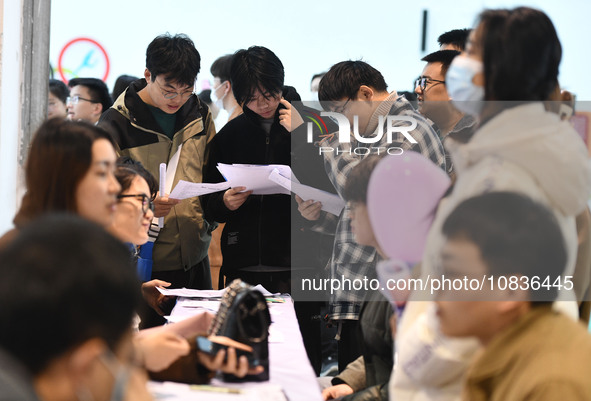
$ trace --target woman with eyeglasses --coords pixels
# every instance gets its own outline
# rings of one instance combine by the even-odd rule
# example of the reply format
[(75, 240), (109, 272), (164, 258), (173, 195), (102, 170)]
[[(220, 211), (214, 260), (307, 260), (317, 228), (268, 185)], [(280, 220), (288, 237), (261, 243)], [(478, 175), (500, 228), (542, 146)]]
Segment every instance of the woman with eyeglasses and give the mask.
[(112, 223), (108, 229), (113, 235), (129, 245), (131, 254), (137, 266), (138, 275), (142, 283), (142, 293), (148, 305), (160, 315), (164, 315), (165, 304), (170, 301), (170, 297), (164, 297), (155, 287), (168, 287), (171, 283), (161, 280), (151, 280), (151, 260), (141, 258), (138, 253), (138, 247), (145, 244), (148, 240), (148, 230), (154, 215), (154, 206), (153, 202), (158, 190), (155, 178), (141, 164), (127, 157), (123, 157), (118, 160), (115, 175), (122, 189), (118, 196), (118, 206)]
[(157, 190), (156, 182), (152, 175), (143, 168), (140, 164), (127, 162), (123, 165), (120, 158), (118, 162), (115, 175), (121, 187), (121, 192), (117, 197), (118, 201), (118, 205), (113, 222), (109, 228), (112, 233), (123, 241), (131, 244), (135, 247), (143, 244), (148, 241), (148, 231), (151, 221), (154, 216), (154, 208), (153, 199), (156, 194)]
[[(4, 247), (14, 239), (18, 231), (35, 219), (53, 212), (67, 212), (79, 215), (105, 228), (111, 227), (115, 221), (120, 222), (124, 216), (118, 214), (118, 209), (136, 209), (135, 215), (130, 212), (121, 239), (125, 241), (141, 242), (147, 240), (147, 234), (142, 233), (144, 221), (150, 221), (152, 214), (151, 202), (153, 191), (141, 174), (129, 178), (129, 187), (123, 190), (116, 176), (116, 155), (112, 139), (106, 131), (91, 124), (54, 118), (44, 122), (33, 136), (25, 169), (27, 192), (23, 198), (21, 207), (14, 219), (15, 228), (0, 237), (0, 248)], [(164, 369), (180, 356), (189, 353), (189, 344), (182, 338), (172, 333), (156, 333), (152, 335), (137, 336), (137, 350), (141, 352), (145, 366), (148, 370), (157, 371)], [(199, 352), (198, 362), (213, 371), (219, 369), (242, 377), (249, 371), (246, 359), (238, 359), (232, 350), (228, 355), (228, 360), (224, 360), (224, 355), (219, 354), (214, 358)], [(142, 378), (135, 378), (134, 385), (135, 391), (142, 387)], [(167, 285), (167, 282), (151, 282), (152, 290), (157, 285)], [(72, 248), (78, 244), (72, 243)]]

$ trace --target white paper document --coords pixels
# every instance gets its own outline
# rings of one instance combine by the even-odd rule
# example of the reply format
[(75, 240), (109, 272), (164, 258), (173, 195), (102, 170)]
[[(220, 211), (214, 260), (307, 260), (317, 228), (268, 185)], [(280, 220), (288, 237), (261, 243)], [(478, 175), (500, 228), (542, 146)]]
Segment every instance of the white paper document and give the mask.
[(171, 289), (160, 287), (156, 287), (157, 290), (164, 295), (170, 296), (174, 296), (190, 298), (221, 298), (225, 290), (201, 290), (182, 288)]
[(270, 180), (298, 195), (305, 201), (310, 200), (321, 202), (323, 211), (339, 216), (346, 203), (337, 195), (311, 187), (290, 179), (283, 175), (278, 169), (274, 169), (269, 176), (269, 180)]
[(227, 181), (231, 187), (245, 186), (247, 190), (252, 190), (254, 195), (260, 195), (281, 194), (290, 195), (289, 190), (268, 179), (270, 174), (275, 168), (286, 176), (291, 177), (291, 170), (289, 166), (281, 165), (260, 165), (228, 164), (218, 163), (217, 168)]
[[(221, 298), (226, 289), (216, 290), (200, 290), (183, 288), (171, 289), (159, 287), (156, 287), (157, 290), (164, 295), (191, 298)], [(265, 296), (269, 296), (274, 295), (267, 290), (260, 284), (252, 288), (261, 292)]]
[(212, 193), (226, 190), (231, 187), (228, 182), (212, 183), (194, 183), (180, 180), (170, 194), (168, 198), (181, 199), (180, 200)]
[(156, 401), (163, 400), (186, 401), (204, 400), (213, 401), (234, 401), (238, 400), (255, 401), (286, 401), (287, 399), (281, 387), (277, 384), (266, 382), (258, 383), (254, 382), (236, 383), (227, 383), (215, 378), (214, 378), (209, 385), (192, 385), (180, 383), (168, 382), (160, 382), (150, 381), (148, 384), (148, 389)]

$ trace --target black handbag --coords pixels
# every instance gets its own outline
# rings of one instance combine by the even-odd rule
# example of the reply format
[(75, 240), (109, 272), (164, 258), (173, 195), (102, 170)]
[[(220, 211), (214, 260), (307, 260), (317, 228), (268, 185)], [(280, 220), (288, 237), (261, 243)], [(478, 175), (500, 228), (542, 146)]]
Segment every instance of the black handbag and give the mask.
[[(271, 322), (270, 315), (266, 300), (260, 291), (256, 290), (250, 285), (236, 278), (228, 287), (222, 297), (219, 309), (209, 329), (208, 334), (228, 337), (234, 340), (252, 347), (253, 351), (252, 355), (248, 358), (251, 365), (264, 366), (264, 371), (257, 375), (248, 375), (243, 378), (238, 378), (230, 374), (224, 374), (224, 381), (265, 381), (269, 379), (268, 335)], [(217, 352), (218, 345), (214, 343), (214, 352)]]

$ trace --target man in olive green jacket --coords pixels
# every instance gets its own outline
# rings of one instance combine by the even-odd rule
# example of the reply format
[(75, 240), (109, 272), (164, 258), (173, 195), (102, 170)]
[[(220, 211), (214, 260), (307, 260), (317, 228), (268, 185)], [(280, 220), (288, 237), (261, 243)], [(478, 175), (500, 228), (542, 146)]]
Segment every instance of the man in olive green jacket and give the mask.
[[(172, 188), (180, 181), (202, 182), (202, 169), (209, 151), (209, 144), (215, 133), (212, 116), (207, 106), (193, 93), (194, 83), (200, 68), (200, 56), (192, 41), (184, 35), (171, 36), (167, 34), (156, 37), (148, 47), (146, 54), (146, 67), (143, 79), (133, 82), (128, 88), (102, 116), (98, 124), (111, 132), (118, 146), (118, 153), (141, 162), (155, 177), (159, 177), (159, 164), (164, 163), (173, 165), (178, 152), (178, 164), (176, 169), (167, 173), (174, 176)], [(204, 219), (201, 205), (198, 197), (181, 201), (170, 199), (163, 193), (155, 198), (155, 217), (165, 217), (163, 227), (157, 235), (153, 250), (153, 279), (161, 279), (171, 283), (172, 287), (211, 289), (211, 278), (207, 253), (211, 235), (211, 227)]]

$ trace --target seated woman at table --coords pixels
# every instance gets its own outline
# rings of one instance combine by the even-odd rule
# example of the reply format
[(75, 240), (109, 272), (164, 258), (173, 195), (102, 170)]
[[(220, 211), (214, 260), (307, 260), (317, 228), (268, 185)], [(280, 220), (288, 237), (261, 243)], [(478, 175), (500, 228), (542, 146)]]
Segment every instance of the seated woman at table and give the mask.
[(118, 197), (118, 203), (112, 224), (108, 227), (111, 233), (129, 246), (132, 257), (136, 264), (139, 278), (142, 282), (142, 293), (147, 304), (161, 316), (165, 315), (165, 310), (170, 302), (174, 301), (173, 297), (164, 297), (155, 287), (167, 287), (171, 284), (162, 280), (150, 280), (151, 274), (151, 260), (144, 259), (139, 256), (138, 247), (146, 243), (149, 239), (148, 230), (154, 215), (153, 210), (154, 206), (153, 202), (158, 190), (156, 181), (152, 174), (144, 168), (142, 164), (128, 157), (122, 157), (117, 160), (115, 175), (121, 187), (121, 191)]
[[(28, 189), (23, 198), (21, 206), (14, 219), (15, 228), (0, 238), (0, 249), (7, 246), (20, 230), (36, 219), (51, 212), (64, 212), (76, 214), (105, 228), (110, 227), (114, 220), (118, 205), (117, 197), (122, 189), (115, 176), (116, 156), (113, 142), (109, 134), (101, 128), (82, 122), (75, 122), (59, 119), (51, 119), (42, 124), (33, 137), (25, 169), (26, 184)], [(159, 336), (151, 339), (151, 349), (160, 349), (158, 355), (167, 356), (166, 360), (155, 358), (144, 359), (148, 370), (159, 370), (164, 368), (180, 356), (189, 352), (186, 344), (179, 348), (178, 344), (187, 341), (178, 338), (173, 340), (171, 336)], [(240, 360), (234, 365), (223, 363), (223, 356), (210, 357), (199, 352), (199, 361), (210, 370), (220, 369), (244, 376), (248, 367), (246, 360)], [(142, 352), (149, 357), (155, 355), (148, 352)]]

